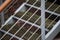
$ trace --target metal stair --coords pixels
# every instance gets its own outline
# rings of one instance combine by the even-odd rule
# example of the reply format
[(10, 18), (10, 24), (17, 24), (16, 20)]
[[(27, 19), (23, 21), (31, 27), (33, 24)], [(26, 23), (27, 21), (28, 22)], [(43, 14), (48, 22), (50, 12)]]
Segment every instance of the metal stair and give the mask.
[[(3, 32), (3, 36), (1, 37), (1, 39), (5, 40), (5, 38), (8, 38), (8, 39), (6, 39), (6, 40), (12, 40), (12, 39), (16, 39), (17, 40), (18, 39), (18, 40), (28, 40), (29, 39), (29, 40), (41, 40), (41, 37), (42, 35), (41, 35), (41, 8), (40, 8), (41, 4), (38, 4), (42, 2), (39, 2), (40, 1), (34, 0), (34, 1), (32, 1), (32, 3), (31, 3), (31, 0), (29, 0), (29, 2), (28, 1), (24, 2), (24, 0), (19, 1), (19, 0), (14, 1), (15, 3), (13, 3), (13, 6), (11, 7), (9, 9), (7, 8), (6, 10), (3, 11), (5, 12), (5, 23), (2, 25), (0, 31)], [(54, 4), (54, 2), (53, 3), (52, 2), (46, 2), (46, 8), (45, 11), (46, 13), (45, 13), (45, 18), (46, 20), (43, 21), (46, 21), (46, 25), (45, 25), (45, 32), (46, 32), (46, 36), (45, 36), (46, 38), (45, 38), (46, 40), (53, 40), (57, 34), (59, 33), (59, 30), (60, 28), (59, 25), (60, 25), (60, 21), (59, 20), (60, 20), (60, 14), (59, 14), (60, 13), (59, 11), (60, 11), (60, 5), (57, 4)], [(36, 3), (34, 6), (33, 3)], [(55, 5), (56, 7), (54, 7), (53, 5)], [(22, 12), (22, 10), (24, 11)], [(51, 4), (53, 4), (51, 5)], [(52, 6), (50, 7), (50, 6)], [(25, 15), (23, 16), (23, 15)], [(37, 2), (38, 2), (38, 3)], [(39, 5), (40, 5), (40, 6)], [(53, 7), (54, 7), (54, 8)], [(53, 9), (52, 9), (53, 8)], [(8, 10), (7, 9), (8, 9)], [(7, 10), (7, 11), (6, 10)], [(58, 10), (58, 11), (57, 10)], [(57, 11), (57, 12), (56, 12)]]

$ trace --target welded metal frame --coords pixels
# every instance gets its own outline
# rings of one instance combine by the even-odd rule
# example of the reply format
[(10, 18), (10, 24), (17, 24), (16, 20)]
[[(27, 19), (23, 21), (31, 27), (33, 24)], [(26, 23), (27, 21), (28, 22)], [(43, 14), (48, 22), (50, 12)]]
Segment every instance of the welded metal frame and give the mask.
[[(41, 5), (41, 32), (42, 32), (42, 39), (41, 40), (45, 40), (45, 0), (42, 1), (42, 0), (41, 0), (41, 3), (42, 5)], [(15, 16), (14, 16), (17, 12), (19, 12), (20, 9), (25, 5), (26, 3), (23, 4), (22, 6), (19, 7), (17, 11), (15, 11), (15, 14), (9, 18), (9, 20), (7, 20), (5, 24), (7, 24), (11, 18)], [(44, 3), (43, 2), (44, 1)], [(42, 27), (42, 26), (44, 26)], [(42, 3), (43, 3), (43, 4)], [(44, 11), (44, 12), (43, 11)], [(44, 16), (44, 17), (43, 16)]]
[[(27, 4), (28, 0), (27, 1), (27, 2), (22, 4), (14, 13), (16, 13), (10, 17), (5, 23), (6, 24), (2, 25), (1, 29), (0, 30), (4, 27), (3, 26), (5, 26), (12, 18), (15, 18), (19, 20), (17, 21), (21, 20), (25, 22), (26, 21), (20, 18), (14, 16), (20, 11), (18, 10), (22, 10), (20, 9), (25, 5), (26, 5), (39, 9), (37, 10), (41, 10), (41, 24), (41, 28), (40, 27), (40, 26), (37, 25), (29, 22), (27, 20), (26, 23), (34, 24), (33, 25), (37, 26), (37, 27), (41, 29), (41, 38), (43, 38), (40, 40), (45, 40), (45, 30), (46, 32), (45, 25), (45, 12), (47, 12), (55, 15), (60, 16), (60, 14), (54, 13), (56, 12), (52, 12), (50, 11), (45, 9), (45, 0), (41, 0), (41, 7), (39, 8), (33, 5)], [(6, 33), (5, 35), (8, 33), (10, 35), (9, 31), (5, 32), (6, 31), (2, 31)], [(11, 27), (10, 31), (13, 27), (14, 27), (17, 22)], [(12, 39), (15, 35), (15, 34), (10, 38)], [(23, 34), (22, 38), (24, 36)], [(1, 38), (2, 39), (4, 36)], [(19, 37), (18, 39), (20, 39)], [(39, 35), (39, 37), (40, 37), (40, 36)]]

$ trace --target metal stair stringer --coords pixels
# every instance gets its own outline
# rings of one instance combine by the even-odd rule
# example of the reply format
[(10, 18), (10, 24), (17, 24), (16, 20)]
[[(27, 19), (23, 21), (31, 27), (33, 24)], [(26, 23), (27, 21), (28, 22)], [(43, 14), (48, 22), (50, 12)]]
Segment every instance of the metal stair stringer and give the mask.
[(47, 33), (45, 37), (46, 40), (53, 40), (55, 37), (60, 31), (60, 20), (59, 20), (50, 31), (50, 32)]

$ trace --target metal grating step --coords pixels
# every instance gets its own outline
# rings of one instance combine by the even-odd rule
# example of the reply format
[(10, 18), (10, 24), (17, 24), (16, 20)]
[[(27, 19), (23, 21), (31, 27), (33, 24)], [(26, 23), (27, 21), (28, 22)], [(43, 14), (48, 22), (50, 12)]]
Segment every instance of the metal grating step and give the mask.
[[(4, 33), (3, 36), (1, 37), (1, 40), (2, 40), (8, 37), (8, 39), (5, 40), (41, 40), (41, 36), (43, 35), (41, 34), (41, 11), (42, 10), (40, 6), (42, 5), (40, 3), (41, 3), (41, 1), (40, 2), (37, 0), (32, 1), (32, 0), (26, 0), (26, 2), (22, 4), (21, 7), (19, 3), (21, 2), (18, 2), (18, 0), (16, 0), (16, 3), (12, 6), (11, 9), (8, 10), (6, 13), (5, 16), (6, 17), (6, 14), (7, 14), (7, 18), (5, 18), (7, 20), (4, 25), (0, 28), (0, 30), (3, 30)], [(46, 23), (45, 22), (46, 26), (45, 26), (45, 31), (48, 31), (46, 34), (53, 28), (54, 25), (57, 23), (58, 20), (60, 20), (60, 16), (58, 12), (60, 11), (58, 10), (60, 8), (58, 7), (60, 5), (56, 4), (54, 2), (52, 3), (52, 2), (46, 2), (46, 9), (45, 10), (46, 13), (45, 13), (45, 20), (44, 21), (46, 21)], [(8, 15), (8, 13), (10, 14)], [(7, 37), (4, 36), (7, 36)], [(49, 11), (47, 12), (47, 11)], [(19, 4), (19, 5), (18, 5)], [(20, 6), (20, 7), (19, 7)], [(55, 7), (54, 6), (55, 6)], [(19, 7), (19, 8), (18, 8)], [(54, 8), (53, 7), (54, 7)], [(17, 8), (18, 8), (18, 9)], [(58, 11), (57, 10), (58, 10)], [(56, 13), (55, 13), (56, 12)], [(58, 15), (59, 15), (59, 16)], [(10, 18), (9, 18), (10, 17)], [(9, 19), (8, 18), (9, 18)], [(7, 19), (8, 19), (8, 20)], [(7, 35), (8, 34), (8, 35)]]

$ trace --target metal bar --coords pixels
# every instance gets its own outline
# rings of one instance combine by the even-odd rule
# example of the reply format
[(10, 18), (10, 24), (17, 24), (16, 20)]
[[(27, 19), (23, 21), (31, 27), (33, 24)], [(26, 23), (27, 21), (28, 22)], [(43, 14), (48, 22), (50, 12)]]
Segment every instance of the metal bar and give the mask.
[[(1, 14), (1, 27), (4, 23), (4, 11), (2, 11)], [(2, 2), (4, 1), (0, 0), (0, 4), (2, 4)]]
[(42, 36), (41, 34), (41, 40), (45, 40), (45, 0), (41, 0), (41, 32)]
[(38, 27), (34, 32), (28, 39), (29, 40), (30, 40), (35, 33), (40, 29)]
[[(19, 39), (24, 40), (24, 39), (17, 37), (19, 36), (14, 36), (15, 38)], [(13, 35), (14, 34), (8, 33), (7, 33), (8, 35), (13, 36)], [(7, 32), (5, 30), (0, 30), (1, 31), (5, 33)]]
[(41, 36), (42, 35), (39, 35), (36, 40), (38, 40)]
[(47, 8), (47, 10), (52, 6), (53, 6), (56, 1), (56, 0)]
[[(60, 14), (59, 14), (55, 12), (50, 11), (45, 9), (45, 11), (51, 14), (53, 14), (59, 16), (60, 16)], [(26, 4), (27, 6), (31, 6), (37, 9), (41, 10), (42, 9), (36, 6), (32, 6), (31, 4)]]
[(1, 27), (3, 25), (5, 21), (4, 20), (4, 12), (2, 10), (1, 15)]
[(11, 1), (12, 0), (6, 0), (2, 5), (1, 3), (0, 9), (0, 13)]
[(59, 20), (50, 31), (51, 32), (48, 32), (45, 39), (48, 40), (53, 40), (53, 39), (60, 31), (60, 20)]

